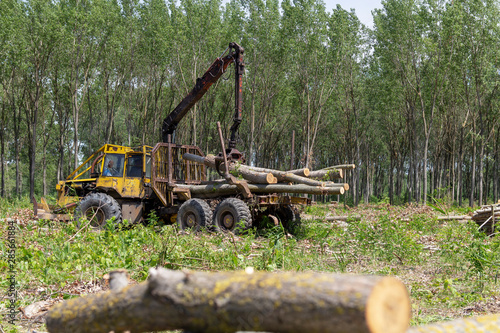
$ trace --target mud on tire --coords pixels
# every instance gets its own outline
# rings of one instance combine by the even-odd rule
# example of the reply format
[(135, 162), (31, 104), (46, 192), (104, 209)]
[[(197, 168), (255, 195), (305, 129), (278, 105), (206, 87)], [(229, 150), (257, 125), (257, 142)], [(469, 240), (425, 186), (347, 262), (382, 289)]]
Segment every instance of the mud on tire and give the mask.
[(106, 222), (114, 217), (114, 224), (117, 225), (122, 222), (122, 217), (121, 208), (117, 201), (109, 195), (102, 193), (90, 193), (82, 199), (75, 211), (75, 218), (79, 221), (77, 226), (81, 227), (80, 218), (85, 218), (90, 221), (89, 226), (95, 229), (101, 229), (108, 223)]
[(237, 234), (252, 226), (252, 218), (250, 210), (247, 204), (241, 200), (236, 198), (228, 198), (224, 200), (216, 207), (213, 219), (216, 229), (225, 232), (232, 232)]
[(212, 224), (212, 211), (208, 203), (200, 199), (190, 199), (182, 204), (178, 212), (176, 222), (181, 230), (188, 230), (199, 231), (203, 227), (209, 228)]

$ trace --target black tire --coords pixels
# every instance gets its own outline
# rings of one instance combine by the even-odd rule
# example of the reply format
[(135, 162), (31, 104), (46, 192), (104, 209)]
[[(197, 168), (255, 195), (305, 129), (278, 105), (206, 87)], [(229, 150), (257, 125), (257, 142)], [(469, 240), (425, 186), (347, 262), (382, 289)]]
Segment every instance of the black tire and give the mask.
[(114, 224), (117, 225), (122, 222), (122, 217), (121, 208), (117, 201), (109, 195), (102, 193), (90, 193), (82, 199), (75, 211), (75, 217), (79, 220), (78, 225), (80, 228), (80, 218), (85, 218), (90, 221), (89, 226), (94, 229), (101, 229), (105, 227), (108, 221), (114, 217)]
[(212, 224), (212, 211), (208, 203), (200, 199), (190, 199), (182, 204), (177, 214), (176, 222), (181, 230), (188, 230), (199, 231), (203, 227), (210, 227)]
[(284, 205), (279, 208), (276, 211), (277, 216), (286, 231), (291, 232), (289, 233), (294, 234), (296, 230), (300, 225), (301, 222), (300, 215), (293, 206), (289, 205)]
[(237, 234), (251, 227), (252, 225), (252, 217), (248, 205), (240, 199), (234, 198), (228, 198), (219, 203), (215, 210), (214, 217), (214, 223), (217, 229), (224, 232), (232, 232)]

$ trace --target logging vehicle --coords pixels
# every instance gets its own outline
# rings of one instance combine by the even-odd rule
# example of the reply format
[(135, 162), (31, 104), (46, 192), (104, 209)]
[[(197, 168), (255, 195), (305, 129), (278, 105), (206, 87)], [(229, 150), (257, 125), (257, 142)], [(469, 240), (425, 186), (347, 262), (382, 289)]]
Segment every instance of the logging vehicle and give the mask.
[[(264, 220), (290, 228), (299, 220), (294, 205), (309, 205), (311, 200), (304, 196), (292, 196), (292, 194), (343, 194), (347, 184), (339, 184), (310, 178), (308, 169), (285, 171), (250, 167), (244, 164), (244, 155), (236, 148), (237, 134), (242, 118), (242, 80), (244, 71), (243, 48), (235, 43), (230, 43), (228, 48), (214, 62), (189, 93), (162, 122), (162, 141), (153, 146), (129, 147), (107, 143), (91, 155), (65, 179), (57, 183), (57, 205), (49, 206), (43, 197), (38, 203), (33, 198), (35, 214), (39, 218), (64, 220), (85, 217), (92, 228), (102, 228), (108, 223), (119, 224), (126, 220), (130, 223), (143, 223), (152, 212), (168, 223), (177, 223), (181, 230), (204, 228), (223, 231), (238, 232), (257, 224), (258, 221)], [(235, 69), (235, 111), (227, 147), (223, 138), (220, 124), (217, 122), (222, 151), (216, 156), (205, 156), (200, 147), (175, 143), (173, 139), (178, 124), (193, 106), (221, 76), (233, 62)], [(207, 176), (208, 167), (221, 177), (210, 181)], [(339, 170), (327, 169), (321, 175), (339, 174)]]

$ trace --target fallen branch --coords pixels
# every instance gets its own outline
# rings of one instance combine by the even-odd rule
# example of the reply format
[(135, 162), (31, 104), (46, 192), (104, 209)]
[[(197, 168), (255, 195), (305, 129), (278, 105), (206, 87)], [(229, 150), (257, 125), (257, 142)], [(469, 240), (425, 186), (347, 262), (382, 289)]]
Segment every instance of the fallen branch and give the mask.
[(437, 219), (438, 221), (455, 220), (471, 220), (472, 218), (472, 217), (467, 215), (455, 216), (451, 215), (447, 215), (445, 216), (438, 216)]

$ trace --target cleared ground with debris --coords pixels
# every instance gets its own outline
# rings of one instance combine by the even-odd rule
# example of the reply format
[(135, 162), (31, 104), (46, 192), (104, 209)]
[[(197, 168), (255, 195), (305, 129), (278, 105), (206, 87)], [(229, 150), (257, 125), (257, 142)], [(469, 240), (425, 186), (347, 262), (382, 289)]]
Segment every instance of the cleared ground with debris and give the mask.
[[(339, 204), (307, 207), (301, 214), (303, 223), (294, 235), (287, 234), (280, 226), (258, 231), (251, 230), (245, 235), (199, 233), (193, 234), (179, 232), (172, 226), (164, 226), (152, 215), (152, 225), (128, 227), (119, 231), (107, 230), (98, 232), (77, 229), (76, 223), (63, 223), (51, 221), (34, 221), (30, 209), (13, 209), (7, 217), (16, 221), (16, 261), (17, 269), (16, 282), (19, 310), (16, 328), (3, 322), (2, 330), (6, 332), (13, 330), (28, 331), (34, 329), (44, 331), (43, 315), (52, 304), (67, 299), (108, 289), (106, 273), (117, 268), (129, 269), (133, 284), (146, 279), (148, 268), (159, 265), (168, 268), (218, 271), (243, 269), (250, 266), (257, 270), (278, 271), (317, 271), (362, 274), (390, 275), (402, 280), (408, 289), (412, 304), (412, 326), (468, 316), (500, 312), (499, 272), (500, 268), (500, 237), (490, 237), (477, 231), (477, 225), (471, 221), (437, 221), (438, 213), (429, 207), (415, 206), (394, 207), (387, 205), (367, 205), (352, 209)], [(6, 250), (2, 242), (1, 270), (3, 275), (7, 270)], [(3, 236), (7, 233), (7, 219), (3, 219), (0, 226)], [(0, 310), (5, 315), (7, 299), (2, 298)], [(2, 281), (2, 289), (8, 289), (7, 282)], [(331, 216), (343, 217), (332, 221)], [(457, 215), (468, 213), (462, 209)]]

